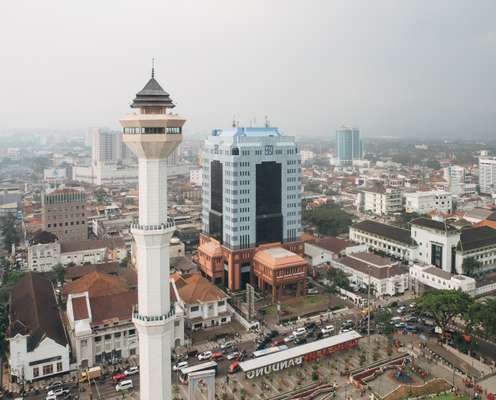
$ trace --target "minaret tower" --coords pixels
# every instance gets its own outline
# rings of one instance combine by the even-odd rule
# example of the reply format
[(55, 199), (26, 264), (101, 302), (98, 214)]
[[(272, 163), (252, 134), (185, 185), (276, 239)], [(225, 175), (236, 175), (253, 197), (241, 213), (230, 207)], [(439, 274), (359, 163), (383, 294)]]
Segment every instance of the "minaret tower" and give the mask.
[(139, 221), (130, 228), (136, 243), (138, 279), (138, 305), (133, 311), (133, 319), (139, 334), (140, 380), (140, 400), (171, 400), (171, 350), (174, 325), (174, 308), (171, 309), (169, 287), (169, 243), (175, 228), (174, 221), (167, 216), (167, 156), (174, 151), (182, 139), (182, 127), (186, 120), (169, 112), (175, 106), (167, 93), (154, 78), (154, 68), (151, 78), (142, 90), (138, 92), (131, 106), (136, 112), (125, 116), (120, 122), (123, 128), (123, 140), (139, 159)]

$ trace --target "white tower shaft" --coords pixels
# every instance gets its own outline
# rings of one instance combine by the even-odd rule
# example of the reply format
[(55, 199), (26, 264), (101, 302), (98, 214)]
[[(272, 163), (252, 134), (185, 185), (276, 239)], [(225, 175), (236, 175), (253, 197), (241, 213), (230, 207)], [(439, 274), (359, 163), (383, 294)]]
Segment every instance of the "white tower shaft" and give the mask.
[(142, 91), (138, 93), (132, 105), (133, 108), (139, 108), (140, 112), (128, 115), (120, 121), (124, 129), (123, 140), (139, 159), (139, 223), (133, 224), (131, 230), (136, 243), (138, 279), (138, 305), (133, 312), (133, 320), (139, 333), (140, 379), (140, 400), (171, 400), (171, 349), (173, 341), (174, 319), (174, 309), (170, 307), (169, 260), (169, 243), (175, 229), (174, 222), (167, 217), (167, 157), (178, 145), (182, 139), (181, 129), (185, 120), (175, 115), (167, 114), (167, 109), (174, 106), (169, 96), (160, 86), (153, 76)]

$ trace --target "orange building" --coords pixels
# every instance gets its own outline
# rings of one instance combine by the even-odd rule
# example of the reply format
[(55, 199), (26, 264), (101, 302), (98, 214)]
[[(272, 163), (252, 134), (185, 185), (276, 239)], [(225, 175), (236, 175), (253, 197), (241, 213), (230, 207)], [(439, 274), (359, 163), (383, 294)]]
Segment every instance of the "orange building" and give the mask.
[(223, 245), (215, 239), (205, 234), (201, 234), (197, 260), (202, 274), (216, 284), (222, 284), (233, 291), (244, 289), (246, 283), (255, 284), (252, 262), (258, 250), (272, 246), (277, 246), (285, 249), (298, 255), (302, 258), (304, 251), (304, 242), (300, 240), (286, 243), (276, 243), (268, 245), (261, 245), (256, 248), (250, 248), (235, 250)]
[(253, 272), (257, 279), (258, 288), (265, 292), (270, 285), (272, 293), (272, 301), (276, 303), (285, 290), (289, 289), (298, 296), (304, 295), (306, 291), (306, 277), (309, 265), (307, 261), (302, 257), (280, 246), (271, 247), (267, 246), (260, 246), (253, 259)]

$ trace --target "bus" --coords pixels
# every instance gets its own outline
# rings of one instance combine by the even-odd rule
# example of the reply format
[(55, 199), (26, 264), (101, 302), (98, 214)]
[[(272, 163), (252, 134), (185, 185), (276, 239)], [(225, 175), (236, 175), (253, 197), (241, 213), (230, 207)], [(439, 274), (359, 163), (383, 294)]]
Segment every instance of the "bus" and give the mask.
[(218, 364), (214, 361), (211, 361), (203, 363), (187, 367), (184, 368), (179, 371), (179, 379), (182, 384), (187, 384), (188, 382), (188, 377), (190, 373), (197, 372), (207, 370), (214, 370), (217, 374)]
[(288, 349), (288, 346), (286, 345), (279, 345), (281, 346), (277, 346), (271, 347), (253, 352), (253, 357), (256, 358), (267, 355), (271, 354), (284, 350)]

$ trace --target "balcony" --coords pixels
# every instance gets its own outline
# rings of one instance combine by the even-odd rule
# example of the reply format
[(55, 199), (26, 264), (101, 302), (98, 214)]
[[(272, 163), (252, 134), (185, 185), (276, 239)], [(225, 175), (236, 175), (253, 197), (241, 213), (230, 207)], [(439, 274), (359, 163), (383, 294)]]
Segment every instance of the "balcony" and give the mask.
[(173, 306), (167, 314), (152, 316), (148, 316), (139, 314), (139, 311), (138, 306), (134, 306), (132, 311), (133, 319), (138, 320), (144, 322), (160, 322), (169, 320), (169, 319), (174, 317), (175, 313), (175, 309)]
[(131, 225), (131, 229), (141, 230), (146, 231), (153, 231), (168, 230), (172, 228), (175, 228), (175, 222), (173, 218), (169, 217), (168, 216), (166, 224), (164, 223), (156, 225), (143, 225), (136, 222), (132, 223)]

